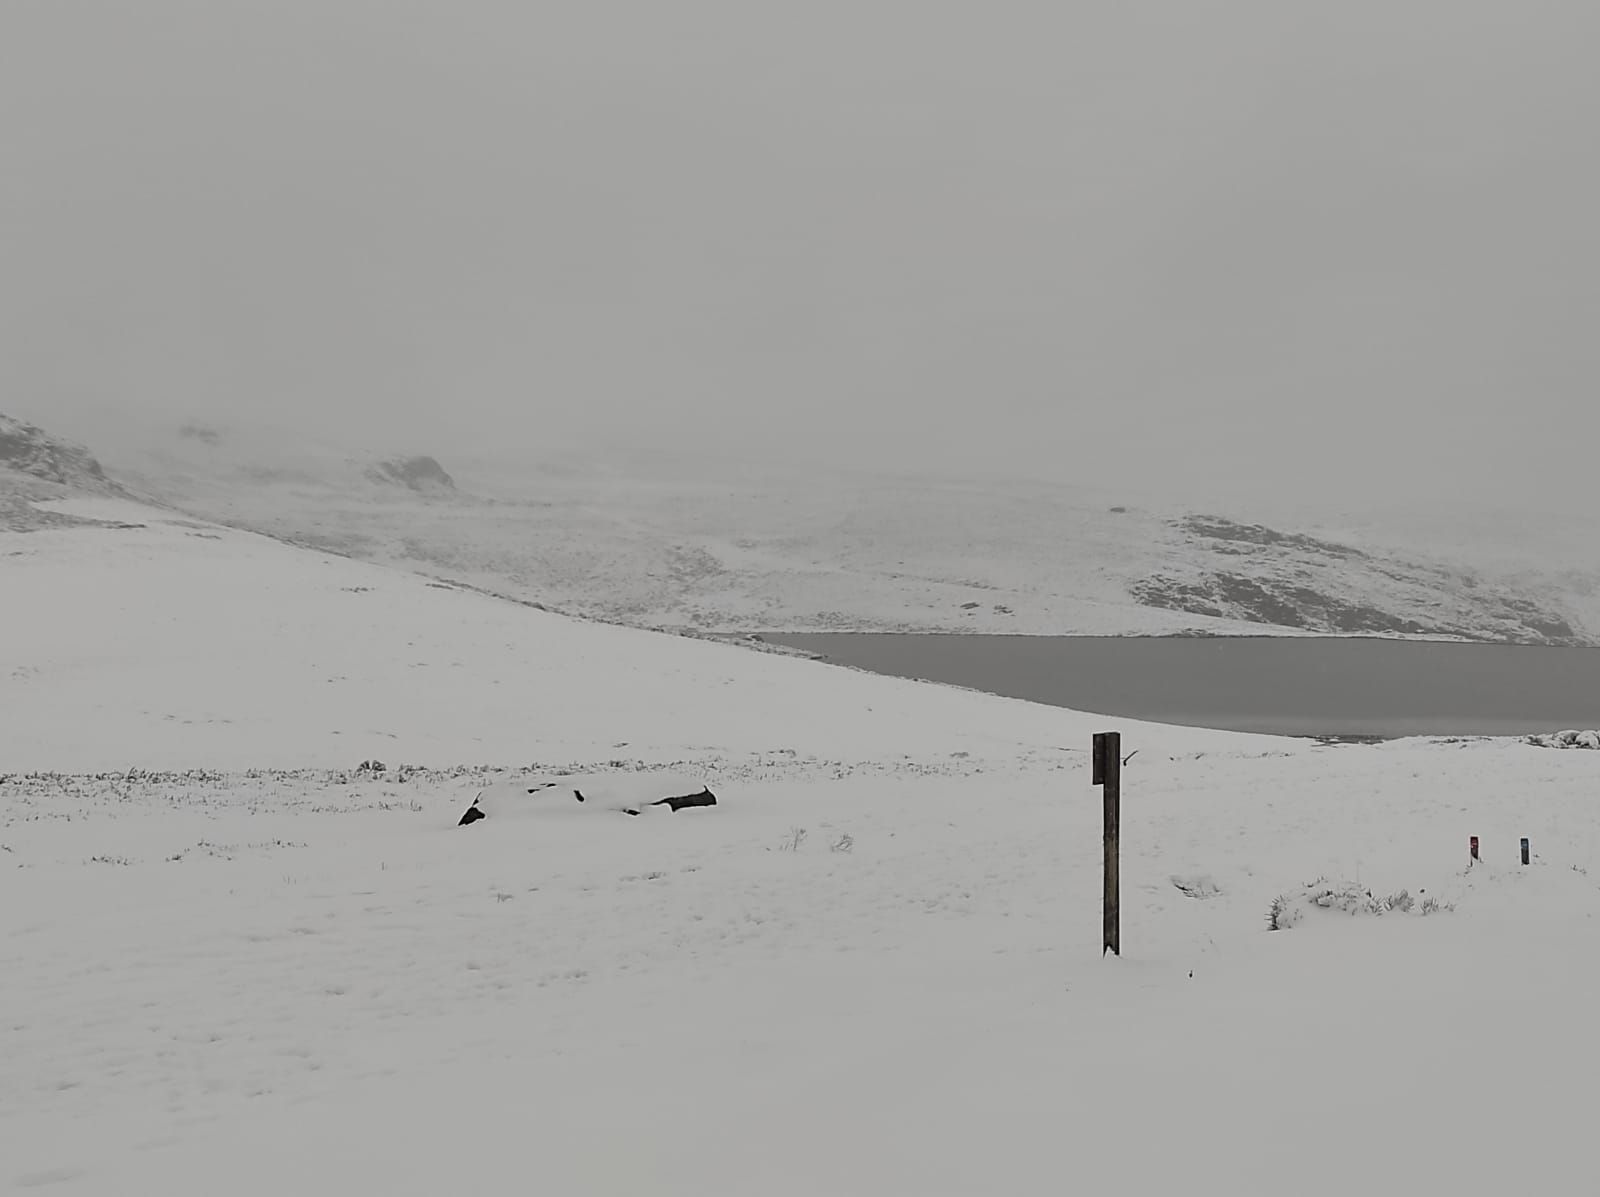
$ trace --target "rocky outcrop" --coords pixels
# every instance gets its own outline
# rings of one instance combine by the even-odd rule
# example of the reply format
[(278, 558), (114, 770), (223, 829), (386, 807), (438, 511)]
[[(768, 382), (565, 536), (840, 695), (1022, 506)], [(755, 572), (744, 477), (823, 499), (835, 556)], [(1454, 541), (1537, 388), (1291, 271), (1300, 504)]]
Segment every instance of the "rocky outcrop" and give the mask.
[(96, 490), (106, 490), (110, 484), (101, 465), (84, 447), (53, 436), (39, 428), (0, 413), (0, 466), (45, 482)]
[(424, 493), (432, 492), (455, 491), (455, 482), (434, 457), (424, 455), (389, 459), (378, 463), (367, 471), (368, 477), (379, 483), (403, 486), (413, 491)]
[(1129, 583), (1128, 594), (1141, 605), (1200, 616), (1261, 624), (1310, 633), (1367, 636), (1424, 636), (1479, 641), (1574, 646), (1590, 643), (1563, 612), (1506, 586), (1481, 585), (1475, 578), (1437, 565), (1406, 560), (1320, 538), (1211, 515), (1191, 515), (1170, 523), (1182, 541), (1163, 569)]

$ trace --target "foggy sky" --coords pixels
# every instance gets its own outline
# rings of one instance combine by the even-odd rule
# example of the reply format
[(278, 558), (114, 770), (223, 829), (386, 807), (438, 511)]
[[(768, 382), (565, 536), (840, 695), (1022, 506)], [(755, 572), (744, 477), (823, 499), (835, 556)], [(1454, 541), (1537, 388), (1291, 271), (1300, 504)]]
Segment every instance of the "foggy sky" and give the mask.
[(1037, 2), (658, 0), (139, 0), (3, 0), (0, 15), (0, 409), (41, 419), (90, 403), (186, 416), (270, 415), (323, 433), (422, 448), (608, 443), (691, 445), (739, 455), (772, 446), (828, 462), (1198, 485), (1219, 480), (1295, 496), (1487, 497), (1593, 505), (1590, 461), (1600, 450), (1600, 246), (1600, 75), (1592, 67), (1600, 9), (1584, 0)]

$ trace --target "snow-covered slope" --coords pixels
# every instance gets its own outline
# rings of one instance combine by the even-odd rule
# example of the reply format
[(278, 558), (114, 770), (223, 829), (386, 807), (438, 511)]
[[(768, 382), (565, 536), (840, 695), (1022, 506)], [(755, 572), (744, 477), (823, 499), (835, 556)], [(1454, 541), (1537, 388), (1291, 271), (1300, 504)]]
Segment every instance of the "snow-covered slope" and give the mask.
[[(348, 765), (373, 757), (415, 763), (573, 761), (619, 757), (649, 759), (753, 747), (852, 757), (1082, 745), (1094, 719), (1013, 702), (1002, 719), (986, 696), (883, 678), (867, 679), (808, 661), (568, 618), (434, 583), (413, 574), (317, 553), (114, 499), (46, 504), (55, 513), (116, 524), (6, 534), (0, 651), (7, 701), (0, 746), (4, 769), (246, 767), (256, 764)], [(1215, 742), (1210, 734), (1164, 729), (1149, 733), (1175, 746)]]
[[(1589, 643), (1600, 634), (1600, 531), (1579, 512), (1559, 540), (1546, 536), (1548, 520), (1491, 525), (1460, 511), (1451, 534), (1425, 513), (1386, 513), (1382, 519), (1315, 511), (1269, 512), (1227, 500), (1181, 503), (1067, 486), (886, 477), (682, 458), (584, 455), (518, 446), (497, 457), (440, 457), (458, 489), (419, 494), (372, 482), (372, 453), (298, 444), (282, 435), (232, 429), (114, 448), (113, 468), (145, 490), (202, 516), (342, 553), (462, 581), (557, 609), (638, 625), (729, 632), (797, 630), (930, 630), (1046, 634), (1301, 633), (1417, 635), (1546, 643)], [(1527, 546), (1539, 541), (1543, 567), (1531, 568)]]

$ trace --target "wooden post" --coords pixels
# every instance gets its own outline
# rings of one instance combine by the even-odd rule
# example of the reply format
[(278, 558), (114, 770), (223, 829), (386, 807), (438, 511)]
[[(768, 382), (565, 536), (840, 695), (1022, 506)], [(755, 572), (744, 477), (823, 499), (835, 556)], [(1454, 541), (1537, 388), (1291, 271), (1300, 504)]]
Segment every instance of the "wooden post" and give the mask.
[(1095, 733), (1093, 741), (1093, 783), (1103, 788), (1104, 864), (1103, 916), (1103, 955), (1108, 951), (1120, 956), (1120, 889), (1119, 880), (1120, 794), (1120, 772), (1122, 763), (1120, 733)]
[(1520, 839), (1520, 849), (1521, 863), (1526, 866), (1530, 863), (1530, 841), (1526, 836)]

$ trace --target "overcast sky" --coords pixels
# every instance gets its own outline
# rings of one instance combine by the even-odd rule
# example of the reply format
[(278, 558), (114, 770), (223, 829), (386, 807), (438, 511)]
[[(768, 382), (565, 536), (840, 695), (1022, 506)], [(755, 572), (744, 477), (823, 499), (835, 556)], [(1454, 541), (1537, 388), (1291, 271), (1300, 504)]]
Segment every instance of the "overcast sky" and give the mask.
[(2, 0), (0, 26), (0, 408), (44, 420), (69, 404), (107, 403), (159, 413), (277, 416), (386, 449), (622, 441), (749, 452), (774, 442), (836, 463), (1187, 484), (1223, 479), (1288, 495), (1491, 496), (1593, 504), (1600, 439), (1600, 136), (1600, 6), (1589, 0), (1002, 2), (919, 0), (434, 0)]

